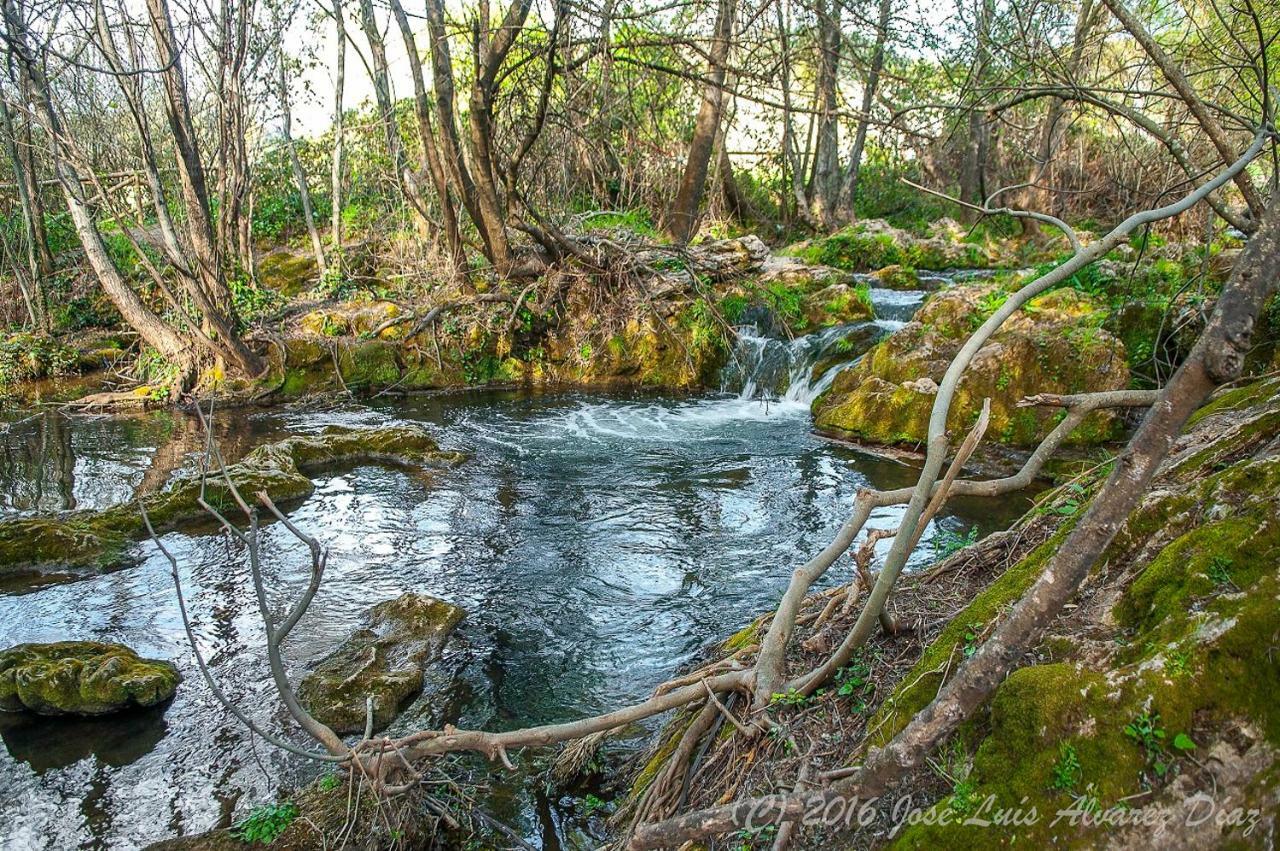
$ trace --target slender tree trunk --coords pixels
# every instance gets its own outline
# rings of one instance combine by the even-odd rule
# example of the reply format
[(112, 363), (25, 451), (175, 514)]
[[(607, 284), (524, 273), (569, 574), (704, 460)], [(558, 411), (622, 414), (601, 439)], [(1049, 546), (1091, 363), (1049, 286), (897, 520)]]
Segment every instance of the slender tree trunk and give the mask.
[(840, 6), (838, 1), (817, 0), (815, 7), (818, 27), (817, 56), (818, 73), (816, 82), (818, 115), (812, 190), (810, 194), (814, 218), (825, 227), (830, 227), (835, 220), (840, 191), (837, 83), (842, 39), (840, 29)]
[[(1054, 213), (1053, 194), (1049, 187), (1042, 185), (1065, 131), (1063, 124), (1066, 114), (1066, 99), (1055, 97), (1050, 99), (1034, 161), (1026, 179), (1027, 186), (1021, 204), (1022, 208)], [(1077, 77), (1083, 60), (1084, 48), (1097, 17), (1093, 0), (1082, 0), (1073, 35), (1072, 47), (1066, 65), (1068, 81), (1074, 81)], [(1030, 218), (1020, 218), (1024, 235), (1033, 235), (1039, 232), (1039, 223)]]
[(390, 5), (401, 33), (409, 61), (415, 96), (414, 103), (419, 130), (422, 160), (420, 169), (429, 174), (435, 189), (440, 207), (446, 246), (455, 275), (465, 275), (466, 260), (454, 201), (438, 148), (430, 114), (430, 103), (424, 79), (422, 64), (410, 23), (400, 0), (390, 0)]
[[(994, 13), (994, 0), (977, 0), (976, 39), (975, 59), (970, 74), (970, 96), (974, 102), (968, 110), (968, 129), (960, 176), (960, 199), (981, 206), (985, 202), (986, 188), (986, 171), (990, 140), (990, 130), (986, 114), (978, 102), (981, 98), (990, 61), (990, 30)], [(962, 215), (968, 220), (974, 220), (976, 215), (973, 211), (966, 209)]]
[(331, 222), (332, 240), (336, 257), (341, 258), (342, 242), (342, 205), (344, 141), (344, 99), (346, 42), (345, 23), (341, 0), (332, 0), (337, 44), (337, 54), (335, 62), (334, 107), (334, 141), (332, 159), (331, 188)]
[(407, 168), (406, 159), (400, 138), (394, 103), (392, 99), (389, 67), (386, 55), (385, 43), (378, 25), (372, 0), (360, 0), (361, 26), (369, 42), (375, 95), (387, 148), (402, 195), (419, 216), (429, 230), (433, 227), (415, 180)]
[(261, 360), (239, 336), (231, 293), (226, 281), (210, 215), (209, 196), (188, 99), (186, 85), (166, 0), (146, 0), (158, 60), (164, 69), (162, 73), (166, 111), (175, 149), (177, 169), (183, 199), (187, 234), (194, 262), (195, 283), (187, 289), (201, 312), (211, 336), (223, 347), (234, 368), (244, 375), (257, 375), (261, 370)]
[(841, 194), (847, 218), (851, 220), (855, 217), (855, 207), (857, 186), (870, 124), (870, 117), (884, 64), (892, 10), (893, 0), (879, 0), (876, 35), (867, 76), (864, 82), (859, 116), (849, 156), (848, 174)]
[[(19, 138), (4, 94), (0, 91), (0, 119), (13, 171), (26, 234), (29, 282), (24, 275), (16, 275), (34, 330), (46, 333), (50, 330), (46, 296), (43, 285), (43, 278), (50, 270), (41, 262), (39, 246), (44, 237), (43, 212), (38, 213), (31, 188), (35, 181), (30, 179), (30, 163), (20, 150), (23, 143)], [(48, 252), (47, 242), (43, 251)]]
[(327, 267), (319, 233), (315, 222), (307, 180), (291, 130), (291, 113), (288, 90), (288, 84), (283, 53), (278, 58), (278, 76), (282, 114), (282, 129), (292, 168), (300, 195), (305, 224), (307, 228), (320, 275), (324, 275)]
[(713, 38), (710, 50), (710, 67), (695, 125), (684, 172), (677, 194), (667, 217), (666, 230), (673, 239), (686, 244), (695, 232), (712, 152), (718, 132), (724, 94), (723, 90), (736, 14), (736, 0), (719, 0)]

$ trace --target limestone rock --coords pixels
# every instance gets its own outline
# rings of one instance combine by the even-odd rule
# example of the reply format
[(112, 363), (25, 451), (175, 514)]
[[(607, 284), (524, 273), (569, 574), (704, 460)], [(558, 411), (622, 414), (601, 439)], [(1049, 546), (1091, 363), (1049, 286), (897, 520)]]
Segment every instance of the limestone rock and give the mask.
[[(1104, 313), (1092, 298), (1068, 288), (1039, 296), (1013, 317), (974, 357), (958, 388), (947, 427), (957, 434), (970, 426), (986, 397), (992, 402), (988, 439), (1014, 446), (1034, 446), (1063, 416), (1060, 410), (1015, 407), (1020, 398), (1037, 393), (1078, 393), (1126, 388), (1129, 378), (1124, 348), (1113, 335), (1100, 327)], [(837, 375), (831, 389), (814, 403), (815, 426), (820, 430), (872, 443), (889, 444), (919, 444), (926, 440), (928, 418), (941, 380), (949, 362), (971, 332), (1008, 297), (996, 286), (988, 284), (953, 288), (929, 297), (913, 321), (871, 349), (858, 364)], [(1111, 439), (1117, 419), (1110, 411), (1092, 414), (1074, 433), (1072, 441), (1082, 445)]]
[(101, 715), (135, 707), (152, 707), (172, 697), (180, 680), (177, 668), (167, 661), (143, 659), (124, 645), (84, 641), (66, 641), (47, 644), (21, 644), (0, 652), (0, 709), (7, 711), (26, 710), (45, 715)]
[(368, 611), (363, 625), (304, 677), (298, 691), (304, 706), (319, 720), (341, 734), (363, 731), (366, 719), (366, 697), (373, 697), (374, 730), (383, 729), (394, 719), (406, 701), (423, 689), (423, 667), (438, 657), (447, 639), (466, 613), (461, 608), (425, 595), (406, 593), (400, 597), (377, 604)]

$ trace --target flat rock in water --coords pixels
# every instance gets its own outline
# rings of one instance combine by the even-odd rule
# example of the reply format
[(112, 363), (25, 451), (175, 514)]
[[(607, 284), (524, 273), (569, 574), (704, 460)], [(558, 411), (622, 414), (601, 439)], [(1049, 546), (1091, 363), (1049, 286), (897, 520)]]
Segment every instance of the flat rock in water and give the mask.
[(167, 661), (144, 659), (124, 645), (86, 641), (67, 641), (47, 644), (20, 644), (0, 652), (0, 709), (7, 711), (29, 711), (44, 715), (101, 715), (136, 707), (151, 707), (172, 697), (181, 678), (175, 666)]
[(448, 637), (466, 614), (461, 608), (429, 596), (406, 592), (400, 597), (379, 603), (370, 609), (362, 626), (303, 678), (298, 693), (305, 707), (314, 717), (340, 734), (364, 731), (366, 717), (365, 697), (373, 697), (374, 730), (385, 728), (394, 719), (406, 701), (423, 689), (423, 667), (439, 655)]

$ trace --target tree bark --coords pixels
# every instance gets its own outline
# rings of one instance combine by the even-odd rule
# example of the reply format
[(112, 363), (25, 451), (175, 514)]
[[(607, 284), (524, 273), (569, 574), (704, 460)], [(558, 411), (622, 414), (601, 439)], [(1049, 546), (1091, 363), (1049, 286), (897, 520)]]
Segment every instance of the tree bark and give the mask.
[[(37, 212), (38, 185), (31, 176), (30, 166), (34, 163), (22, 154), (21, 148), (24, 143), (19, 138), (4, 94), (0, 91), (0, 120), (15, 179), (27, 241), (27, 254), (29, 281), (22, 275), (16, 276), (34, 329), (45, 334), (50, 330), (47, 301), (42, 278), (51, 271), (51, 264), (46, 265), (41, 259), (41, 244), (45, 253), (49, 251), (44, 236), (43, 211)], [(33, 195), (33, 185), (37, 191)]]
[[(1231, 163), (1236, 155), (1224, 131), (1210, 113), (1206, 104), (1196, 93), (1190, 82), (1174, 60), (1161, 48), (1150, 33), (1125, 5), (1121, 0), (1103, 0), (1116, 18), (1140, 44), (1148, 56), (1174, 88), (1213, 145), (1224, 165)], [(1265, 205), (1262, 197), (1246, 172), (1236, 174), (1235, 182), (1255, 221), (1261, 217)]]
[(687, 243), (695, 232), (712, 152), (718, 132), (723, 100), (723, 90), (736, 13), (736, 0), (719, 0), (713, 38), (710, 50), (710, 67), (695, 125), (683, 175), (677, 194), (667, 217), (666, 230), (673, 239), (680, 243)]
[(335, 61), (334, 104), (334, 137), (331, 178), (331, 230), (335, 256), (340, 259), (342, 247), (342, 214), (344, 138), (344, 100), (346, 43), (346, 34), (342, 0), (333, 0), (332, 8), (335, 24), (337, 54)]
[(22, 80), (29, 93), (35, 113), (44, 124), (56, 177), (63, 192), (74, 227), (83, 247), (86, 258), (107, 295), (127, 322), (146, 343), (185, 371), (189, 371), (194, 361), (193, 354), (181, 334), (152, 311), (128, 285), (113, 264), (90, 212), (84, 193), (81, 176), (67, 158), (61, 155), (62, 128), (40, 62), (30, 51), (24, 27), (10, 0), (1, 0), (9, 44), (13, 51)]
[(840, 29), (840, 3), (817, 0), (815, 7), (818, 28), (817, 49), (817, 118), (813, 181), (810, 194), (814, 218), (825, 227), (830, 227), (835, 220), (840, 191), (837, 81), (842, 40)]
[(401, 33), (409, 60), (414, 92), (415, 113), (418, 123), (422, 156), (421, 169), (430, 175), (439, 202), (447, 253), (455, 276), (465, 275), (466, 259), (457, 216), (457, 211), (439, 151), (431, 119), (429, 98), (425, 84), (421, 60), (411, 26), (400, 0), (390, 0), (390, 5)]
[[(990, 61), (990, 31), (994, 14), (994, 0), (978, 0), (975, 41), (976, 49), (969, 80), (970, 96), (973, 100), (967, 114), (968, 129), (960, 176), (960, 199), (980, 206), (984, 205), (986, 194), (986, 173), (990, 139), (990, 130), (986, 113), (978, 103), (981, 99)], [(977, 215), (973, 210), (965, 209), (962, 216), (969, 221), (975, 221)]]
[(856, 191), (870, 123), (870, 117), (883, 68), (888, 39), (893, 0), (879, 0), (876, 35), (867, 77), (864, 83), (859, 116), (849, 156), (848, 173), (842, 194), (846, 217), (851, 220), (855, 217)]
[(320, 275), (324, 275), (326, 271), (326, 263), (323, 249), (313, 213), (310, 194), (305, 172), (303, 168), (291, 130), (291, 113), (288, 90), (288, 83), (284, 57), (282, 52), (278, 58), (278, 79), (282, 112), (282, 129), (292, 168), (297, 185), (303, 210), (304, 221), (307, 228)]

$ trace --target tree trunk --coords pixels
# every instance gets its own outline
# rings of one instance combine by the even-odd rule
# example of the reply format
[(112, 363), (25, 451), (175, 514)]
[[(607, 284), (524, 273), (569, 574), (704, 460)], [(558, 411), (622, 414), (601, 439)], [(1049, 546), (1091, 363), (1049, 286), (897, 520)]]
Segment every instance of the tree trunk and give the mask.
[(430, 230), (432, 224), (414, 178), (407, 169), (405, 155), (401, 144), (395, 111), (395, 105), (392, 100), (389, 67), (382, 33), (378, 26), (372, 0), (360, 0), (361, 26), (370, 45), (372, 80), (385, 141), (399, 187), (404, 198), (417, 213)]
[[(974, 62), (970, 74), (971, 97), (975, 100), (967, 112), (968, 128), (961, 168), (959, 197), (963, 200), (980, 206), (984, 205), (986, 193), (986, 171), (990, 139), (990, 130), (986, 113), (978, 102), (983, 95), (983, 88), (990, 60), (990, 30), (994, 13), (994, 0), (978, 0), (975, 41), (976, 45)], [(976, 220), (976, 212), (966, 208), (961, 214), (968, 221)]]
[[(186, 85), (166, 0), (146, 0), (158, 60), (161, 65), (166, 111), (175, 149), (177, 170), (184, 204), (187, 235), (194, 261), (194, 281), (187, 289), (202, 314), (211, 336), (225, 349), (224, 353), (235, 369), (244, 375), (253, 376), (261, 372), (261, 359), (249, 348), (238, 334), (232, 297), (225, 278), (212, 224), (208, 191), (186, 89)], [(237, 240), (243, 242), (245, 235), (240, 233)]]
[[(1197, 95), (1190, 82), (1174, 60), (1161, 48), (1150, 33), (1125, 5), (1121, 0), (1103, 0), (1119, 21), (1141, 45), (1148, 56), (1174, 88), (1215, 148), (1223, 164), (1230, 164), (1236, 155), (1223, 129), (1213, 117), (1204, 101)], [(1263, 199), (1246, 171), (1241, 171), (1235, 177), (1235, 182), (1252, 214), (1255, 223), (1261, 216), (1264, 208)]]
[(825, 227), (830, 227), (835, 220), (840, 190), (837, 82), (842, 39), (840, 29), (840, 6), (838, 1), (818, 0), (815, 6), (818, 27), (817, 56), (818, 73), (816, 82), (818, 114), (813, 179), (810, 195), (814, 218)]
[(334, 104), (334, 141), (332, 159), (331, 188), (331, 220), (332, 240), (336, 257), (341, 258), (342, 242), (342, 205), (344, 138), (344, 110), (343, 106), (345, 78), (346, 38), (344, 15), (342, 8), (342, 0), (333, 0), (333, 12), (335, 23), (337, 46), (337, 54), (335, 63)]
[[(1053, 194), (1049, 187), (1042, 185), (1052, 160), (1065, 131), (1062, 125), (1066, 114), (1066, 99), (1055, 97), (1050, 99), (1034, 161), (1026, 180), (1027, 186), (1020, 206), (1025, 209), (1054, 213)], [(1076, 79), (1082, 63), (1085, 44), (1097, 17), (1093, 0), (1082, 0), (1074, 31), (1071, 51), (1065, 69), (1068, 80)], [(1039, 232), (1039, 222), (1030, 218), (1021, 218), (1023, 235), (1033, 235)]]
[(278, 75), (282, 113), (282, 126), (284, 138), (301, 201), (305, 224), (307, 228), (320, 275), (325, 275), (326, 265), (323, 249), (313, 213), (310, 194), (306, 177), (291, 130), (291, 113), (289, 99), (287, 77), (283, 53), (278, 58)]
[(430, 175), (440, 207), (447, 252), (455, 275), (465, 275), (466, 259), (460, 232), (456, 209), (443, 163), (441, 159), (431, 119), (429, 101), (420, 57), (409, 21), (400, 0), (390, 0), (390, 5), (401, 33), (409, 61), (415, 96), (414, 100), (415, 112), (418, 123), (422, 156), (421, 170)]
[(687, 243), (695, 232), (711, 155), (718, 132), (723, 99), (723, 90), (736, 12), (736, 0), (719, 0), (714, 33), (710, 51), (710, 68), (700, 107), (695, 120), (694, 130), (682, 179), (675, 199), (667, 217), (666, 230), (673, 239), (680, 243)]
[(859, 117), (849, 157), (848, 173), (842, 194), (846, 217), (851, 220), (855, 217), (855, 208), (857, 185), (870, 123), (870, 117), (884, 64), (893, 0), (879, 0), (877, 30), (867, 77), (864, 83)]
[(51, 267), (41, 262), (40, 244), (44, 244), (44, 252), (48, 252), (47, 242), (43, 242), (44, 230), (42, 212), (38, 213), (35, 201), (38, 195), (32, 193), (32, 186), (39, 187), (30, 175), (30, 167), (33, 163), (22, 154), (21, 147), (24, 143), (19, 138), (4, 94), (0, 91), (0, 119), (13, 171), (27, 239), (27, 255), (29, 282), (24, 275), (16, 275), (34, 329), (45, 334), (50, 330), (46, 296), (43, 285), (43, 277), (49, 273)]

